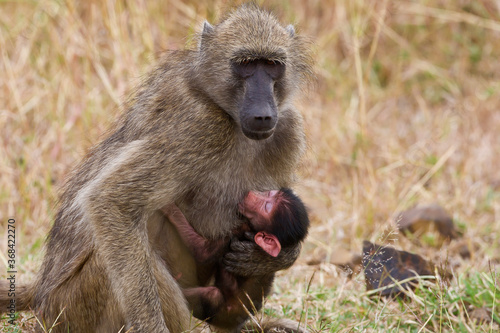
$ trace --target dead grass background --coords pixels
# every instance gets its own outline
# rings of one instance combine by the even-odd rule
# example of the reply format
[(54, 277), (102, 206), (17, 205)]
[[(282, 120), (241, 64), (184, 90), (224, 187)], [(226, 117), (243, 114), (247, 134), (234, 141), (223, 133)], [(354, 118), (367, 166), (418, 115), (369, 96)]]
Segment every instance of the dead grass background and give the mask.
[[(381, 1), (351, 0), (328, 1), (274, 0), (263, 3), (273, 9), (283, 21), (296, 23), (299, 32), (311, 37), (315, 44), (317, 81), (301, 104), (307, 127), (309, 150), (300, 170), (301, 179), (296, 188), (310, 207), (313, 226), (298, 263), (290, 270), (278, 276), (274, 295), (268, 301), (266, 311), (272, 314), (305, 320), (317, 331), (495, 331), (499, 324), (494, 321), (476, 325), (469, 317), (466, 286), (469, 282), (480, 293), (492, 294), (493, 303), (474, 306), (498, 314), (500, 306), (500, 112), (500, 2), (492, 0), (467, 1), (463, 0)], [(68, 0), (4, 1), (0, 5), (0, 259), (6, 264), (7, 218), (16, 218), (18, 278), (22, 281), (31, 281), (42, 257), (43, 242), (53, 220), (58, 189), (68, 173), (92, 144), (96, 143), (120, 111), (121, 101), (166, 49), (183, 48), (205, 18), (214, 23), (224, 10), (240, 1), (72, 1)], [(368, 299), (365, 293), (362, 275), (350, 280), (331, 263), (343, 251), (360, 252), (363, 239), (392, 244), (448, 265), (455, 275), (450, 287), (427, 287), (436, 297), (437, 312), (416, 297), (412, 303)], [(437, 202), (452, 214), (473, 256), (464, 260), (454, 252), (454, 242), (439, 248), (431, 245), (417, 246), (396, 234), (391, 219), (394, 213), (418, 203)], [(307, 266), (307, 257), (324, 255), (321, 265)], [(484, 281), (492, 281), (492, 288), (480, 289)], [(459, 300), (451, 301), (454, 292)]]

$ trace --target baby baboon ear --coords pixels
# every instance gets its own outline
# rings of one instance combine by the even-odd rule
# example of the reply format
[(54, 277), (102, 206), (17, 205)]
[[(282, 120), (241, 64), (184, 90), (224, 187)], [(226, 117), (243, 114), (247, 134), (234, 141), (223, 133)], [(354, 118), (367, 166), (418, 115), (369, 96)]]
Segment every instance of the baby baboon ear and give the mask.
[(254, 240), (258, 246), (259, 244), (259, 246), (267, 253), (273, 257), (277, 257), (279, 254), (281, 250), (281, 245), (279, 241), (275, 235), (270, 234), (263, 232), (259, 232), (255, 235)]
[(293, 25), (291, 24), (287, 26), (286, 29), (290, 36), (291, 37), (293, 38), (295, 35), (295, 29)]

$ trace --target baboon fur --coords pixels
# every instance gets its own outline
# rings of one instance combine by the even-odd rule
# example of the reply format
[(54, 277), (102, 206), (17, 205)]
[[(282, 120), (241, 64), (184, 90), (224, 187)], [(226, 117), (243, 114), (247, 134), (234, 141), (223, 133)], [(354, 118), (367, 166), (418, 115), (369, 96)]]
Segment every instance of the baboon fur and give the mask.
[[(189, 308), (174, 275), (173, 267), (183, 260), (174, 256), (172, 235), (150, 235), (155, 231), (171, 231), (159, 209), (167, 204), (175, 202), (199, 234), (210, 239), (225, 237), (241, 222), (236, 216), (236, 207), (248, 191), (277, 189), (290, 186), (294, 178), (294, 171), (305, 147), (302, 118), (293, 106), (293, 96), (301, 90), (311, 74), (311, 63), (307, 43), (291, 27), (283, 28), (272, 14), (251, 4), (236, 8), (216, 26), (206, 23), (196, 48), (169, 52), (149, 74), (125, 104), (124, 113), (107, 137), (93, 148), (71, 174), (60, 196), (60, 206), (53, 226), (48, 236), (43, 263), (35, 281), (27, 286), (18, 286), (17, 310), (31, 308), (48, 329), (59, 318), (52, 332), (117, 332), (122, 328), (136, 332), (181, 332), (188, 329), (191, 321)], [(278, 120), (273, 136), (264, 140), (251, 140), (243, 135), (238, 114), (238, 104), (245, 90), (241, 81), (236, 79), (231, 68), (231, 62), (266, 58), (286, 65), (285, 75), (274, 85), (275, 102), (278, 108)], [(293, 248), (288, 258), (267, 259), (254, 257), (248, 265), (250, 271), (262, 269), (272, 272), (291, 264), (299, 252)], [(4, 285), (0, 289), (1, 312), (8, 303)], [(189, 275), (189, 266), (182, 271)]]

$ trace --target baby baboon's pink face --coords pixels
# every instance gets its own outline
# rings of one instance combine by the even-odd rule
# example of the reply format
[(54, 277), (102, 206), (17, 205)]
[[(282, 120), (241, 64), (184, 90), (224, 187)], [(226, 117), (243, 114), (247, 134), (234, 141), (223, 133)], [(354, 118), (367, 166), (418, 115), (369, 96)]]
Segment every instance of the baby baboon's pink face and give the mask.
[(277, 207), (281, 204), (286, 204), (281, 199), (280, 191), (275, 190), (263, 192), (250, 191), (239, 206), (240, 213), (246, 217), (247, 217), (254, 230), (258, 231), (255, 236), (254, 240), (262, 249), (272, 256), (276, 257), (279, 253), (281, 249), (281, 245), (277, 237), (269, 232), (271, 229), (273, 222), (273, 217)]
[(262, 230), (268, 229), (272, 222), (272, 218), (276, 207), (280, 204), (281, 198), (279, 190), (273, 190), (264, 192), (250, 191), (245, 198), (239, 205), (239, 209), (240, 213), (249, 219), (251, 224), (255, 230)]

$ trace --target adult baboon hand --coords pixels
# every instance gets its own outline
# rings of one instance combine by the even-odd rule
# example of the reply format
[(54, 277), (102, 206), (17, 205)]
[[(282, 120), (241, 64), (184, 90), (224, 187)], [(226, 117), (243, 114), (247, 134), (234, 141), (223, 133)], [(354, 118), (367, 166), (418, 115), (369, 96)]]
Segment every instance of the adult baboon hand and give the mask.
[(273, 257), (267, 253), (258, 245), (254, 241), (254, 233), (246, 231), (244, 240), (233, 237), (230, 244), (230, 251), (224, 255), (223, 262), (226, 270), (236, 275), (245, 277), (263, 275), (269, 274), (281, 270), (289, 268), (299, 256), (301, 248), (301, 244), (282, 248), (281, 251), (277, 257)]

